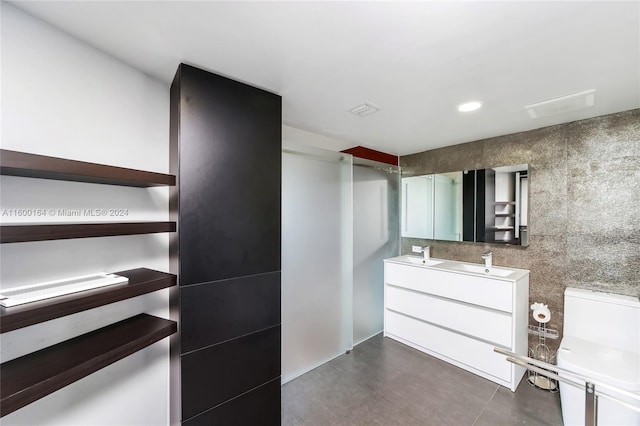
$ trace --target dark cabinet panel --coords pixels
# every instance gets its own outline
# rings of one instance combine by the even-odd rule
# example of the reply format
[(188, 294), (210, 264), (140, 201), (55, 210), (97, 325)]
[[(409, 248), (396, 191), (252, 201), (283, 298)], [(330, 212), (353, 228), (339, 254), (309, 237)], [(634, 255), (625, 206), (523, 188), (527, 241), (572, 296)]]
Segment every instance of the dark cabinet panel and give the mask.
[(494, 227), (495, 219), (495, 171), (491, 169), (476, 170), (477, 179), (476, 177), (476, 198), (476, 242), (495, 242), (495, 231), (490, 231)]
[(180, 301), (183, 314), (181, 324), (181, 339), (182, 353), (188, 352), (233, 338), (255, 332), (279, 324), (281, 320), (280, 299), (280, 271), (271, 273), (232, 279), (205, 284), (182, 287)]
[(280, 379), (278, 378), (272, 381), (200, 415), (193, 418), (183, 423), (186, 426), (271, 426), (280, 425)]
[(181, 370), (182, 378), (182, 419), (186, 420), (204, 411), (214, 407), (232, 398), (259, 386), (280, 376), (280, 325), (271, 328), (190, 353), (182, 356)]
[(277, 95), (185, 65), (181, 65), (179, 77), (180, 176), (179, 180), (180, 202), (180, 286), (280, 270), (281, 112), (281, 98)]
[[(171, 218), (178, 220), (178, 237), (171, 240), (171, 270), (178, 272), (180, 298), (172, 300), (172, 312), (179, 311), (181, 343), (172, 345), (172, 357), (180, 357), (181, 375), (181, 420), (193, 424), (230, 424), (226, 419), (239, 409), (239, 417), (254, 412), (277, 413), (279, 423), (280, 395), (271, 391), (265, 400), (247, 396), (280, 376), (281, 165), (281, 100), (279, 96), (239, 82), (182, 64), (179, 68), (171, 88), (170, 158), (171, 172), (176, 174), (176, 186), (172, 187), (170, 199)], [(179, 417), (172, 412), (172, 419)]]

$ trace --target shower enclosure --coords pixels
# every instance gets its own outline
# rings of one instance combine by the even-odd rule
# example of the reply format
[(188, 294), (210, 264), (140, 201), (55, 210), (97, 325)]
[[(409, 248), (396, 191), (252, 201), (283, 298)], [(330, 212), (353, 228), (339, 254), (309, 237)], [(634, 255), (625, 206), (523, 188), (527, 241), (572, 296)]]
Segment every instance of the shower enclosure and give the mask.
[(383, 325), (383, 258), (399, 255), (398, 191), (399, 175), (396, 167), (354, 158), (349, 154), (339, 153), (287, 142), (283, 142), (282, 206), (282, 384), (350, 350), (356, 344), (382, 331)]

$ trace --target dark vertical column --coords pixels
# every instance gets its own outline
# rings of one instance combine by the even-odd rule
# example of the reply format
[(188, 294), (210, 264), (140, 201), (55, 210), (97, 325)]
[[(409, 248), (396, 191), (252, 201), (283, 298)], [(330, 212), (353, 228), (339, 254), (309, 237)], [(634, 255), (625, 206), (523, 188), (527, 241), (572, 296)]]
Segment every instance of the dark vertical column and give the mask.
[[(170, 214), (170, 220), (176, 222), (176, 232), (170, 234), (170, 242), (169, 246), (170, 256), (170, 272), (179, 276), (178, 239), (180, 229), (179, 216), (179, 186), (180, 186), (178, 141), (179, 131), (179, 101), (180, 92), (178, 71), (171, 86), (170, 95), (170, 173), (176, 175), (176, 185), (170, 188), (169, 208)], [(181, 422), (181, 408), (180, 343), (180, 326), (177, 332), (170, 337), (170, 402), (169, 410), (170, 424), (175, 426)], [(169, 289), (170, 318), (180, 324), (180, 288), (175, 286)]]
[(180, 324), (181, 418), (185, 425), (280, 424), (280, 291), (281, 247), (280, 224), (281, 192), (281, 98), (274, 94), (183, 64), (178, 69), (171, 91), (172, 145), (178, 166), (179, 186), (171, 205), (177, 207), (179, 230), (177, 244), (180, 298)]
[(476, 199), (476, 242), (495, 242), (495, 171), (492, 169), (481, 169), (476, 171), (476, 182), (477, 186)]
[(476, 170), (476, 201), (475, 208), (476, 212), (475, 216), (476, 226), (475, 224), (476, 234), (475, 242), (483, 242), (487, 241), (485, 231), (485, 214), (486, 212), (485, 207), (486, 203), (485, 184), (485, 177), (486, 173), (484, 169)]
[(495, 214), (495, 171), (492, 169), (485, 169), (485, 202), (484, 206), (485, 210), (485, 242), (496, 242)]
[(476, 173), (474, 169), (469, 171), (465, 170), (463, 173), (462, 186), (463, 184), (463, 241), (475, 241), (475, 208), (476, 196), (475, 185)]

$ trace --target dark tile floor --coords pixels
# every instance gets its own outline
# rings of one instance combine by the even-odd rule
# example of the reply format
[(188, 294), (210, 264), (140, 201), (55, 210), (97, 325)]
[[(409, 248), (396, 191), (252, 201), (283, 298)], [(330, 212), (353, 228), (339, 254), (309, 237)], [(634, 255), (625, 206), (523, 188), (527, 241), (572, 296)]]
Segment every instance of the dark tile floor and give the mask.
[(515, 392), (390, 339), (384, 338), (380, 334), (359, 345), (349, 354), (343, 355), (289, 382), (282, 387), (282, 425), (382, 425), (386, 426), (397, 425), (407, 426), (418, 425), (490, 426), (511, 425), (562, 425), (559, 396), (533, 387), (524, 380)]

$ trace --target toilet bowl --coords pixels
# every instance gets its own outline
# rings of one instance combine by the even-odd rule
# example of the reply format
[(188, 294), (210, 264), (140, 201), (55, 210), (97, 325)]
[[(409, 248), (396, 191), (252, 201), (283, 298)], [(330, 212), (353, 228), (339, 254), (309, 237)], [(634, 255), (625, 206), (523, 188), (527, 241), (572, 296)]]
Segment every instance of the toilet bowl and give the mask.
[[(564, 335), (557, 356), (557, 366), (589, 378), (594, 381), (604, 383), (634, 394), (640, 397), (640, 302), (637, 298), (578, 289), (566, 288), (565, 296)], [(560, 382), (560, 390), (562, 413), (565, 426), (583, 426), (585, 422), (585, 390)], [(615, 426), (640, 425), (640, 413), (599, 396), (598, 401), (598, 426)], [(596, 391), (601, 390), (629, 404), (640, 407), (640, 401), (596, 385)]]

